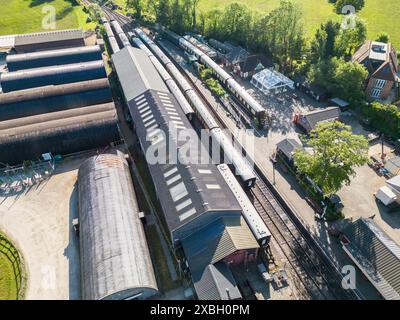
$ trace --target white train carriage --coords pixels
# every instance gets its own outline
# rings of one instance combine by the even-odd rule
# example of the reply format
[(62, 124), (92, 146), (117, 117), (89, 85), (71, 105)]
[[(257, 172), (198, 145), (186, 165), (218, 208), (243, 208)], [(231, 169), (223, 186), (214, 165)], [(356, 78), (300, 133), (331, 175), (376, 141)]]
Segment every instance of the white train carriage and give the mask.
[(217, 167), (226, 182), (234, 194), (239, 203), (242, 208), (242, 212), (243, 216), (260, 246), (264, 247), (268, 245), (271, 237), (270, 231), (256, 210), (248, 197), (226, 164), (222, 164)]

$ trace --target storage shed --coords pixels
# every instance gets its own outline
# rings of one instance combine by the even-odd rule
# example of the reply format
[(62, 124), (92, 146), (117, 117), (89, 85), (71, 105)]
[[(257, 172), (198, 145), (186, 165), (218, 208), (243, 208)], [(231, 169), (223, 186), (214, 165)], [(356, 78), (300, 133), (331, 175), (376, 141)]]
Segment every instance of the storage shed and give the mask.
[(33, 160), (41, 157), (43, 153), (50, 152), (54, 154), (67, 154), (102, 147), (106, 147), (112, 142), (119, 141), (120, 139), (117, 123), (117, 117), (114, 103), (109, 103), (101, 105), (91, 106), (21, 118), (0, 122), (0, 146), (1, 162), (12, 165), (21, 163), (25, 160)]
[(112, 102), (112, 97), (107, 78), (99, 79), (59, 85), (52, 85), (41, 87), (15, 91), (2, 94), (0, 101), (0, 121), (1, 121), (44, 113), (53, 112), (80, 107), (105, 103)]
[(43, 67), (57, 65), (62, 65), (92, 61), (98, 60), (102, 60), (102, 53), (99, 46), (86, 46), (84, 47), (70, 48), (29, 53), (8, 55), (6, 59), (7, 67), (10, 72), (19, 70)]
[(329, 107), (321, 110), (318, 110), (303, 114), (299, 114), (295, 115), (294, 122), (304, 129), (306, 132), (310, 132), (316, 127), (318, 123), (331, 121), (340, 120), (340, 109), (337, 107)]
[(91, 61), (89, 62), (72, 64), (57, 66), (53, 66), (22, 70), (13, 72), (3, 73), (0, 79), (2, 88), (4, 92), (8, 92), (50, 85), (56, 85), (77, 82), (98, 79), (107, 77), (103, 61)]
[(105, 299), (109, 300), (138, 299), (143, 300), (156, 294), (158, 289), (142, 223), (139, 216), (139, 210), (135, 193), (132, 183), (128, 164), (121, 152), (114, 151), (92, 157), (85, 161), (79, 169), (78, 178), (80, 238), (81, 278), (83, 299), (90, 300)]
[(63, 48), (80, 47), (85, 45), (84, 38), (82, 30), (76, 29), (70, 29), (68, 30), (61, 30), (28, 34), (24, 34), (16, 35), (15, 38), (14, 46), (17, 53), (23, 53)]

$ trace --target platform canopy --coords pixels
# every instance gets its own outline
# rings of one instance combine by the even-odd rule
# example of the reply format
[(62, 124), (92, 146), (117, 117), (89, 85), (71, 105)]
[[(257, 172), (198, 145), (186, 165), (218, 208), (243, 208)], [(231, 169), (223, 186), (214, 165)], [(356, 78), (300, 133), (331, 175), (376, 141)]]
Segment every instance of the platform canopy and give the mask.
[(252, 76), (251, 82), (254, 86), (261, 90), (262, 92), (267, 93), (271, 90), (280, 88), (287, 87), (294, 89), (294, 82), (282, 74), (274, 70), (265, 69)]

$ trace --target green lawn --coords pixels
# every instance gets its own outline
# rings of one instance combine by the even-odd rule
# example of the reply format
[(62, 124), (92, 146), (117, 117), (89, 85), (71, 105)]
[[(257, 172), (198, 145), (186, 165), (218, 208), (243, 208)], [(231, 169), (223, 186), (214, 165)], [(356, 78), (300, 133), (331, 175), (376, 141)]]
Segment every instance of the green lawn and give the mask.
[(0, 251), (0, 300), (17, 300), (17, 292), (16, 281), (14, 275), (13, 268), (11, 263), (5, 255)]
[[(373, 40), (379, 32), (384, 32), (388, 33), (394, 46), (400, 50), (400, 20), (399, 16), (400, 10), (400, 0), (365, 0), (365, 7), (358, 13), (362, 18), (366, 20), (368, 28), (368, 37)], [(302, 8), (306, 32), (309, 37), (313, 35), (318, 26), (329, 18), (341, 19), (334, 11), (333, 5), (326, 0), (293, 0), (299, 4)], [(268, 12), (275, 8), (279, 5), (280, 0), (200, 0), (199, 6), (200, 10), (209, 10), (213, 8), (222, 8), (230, 3), (235, 2), (246, 4), (249, 8), (263, 12)]]
[(46, 6), (52, 6), (55, 8), (56, 16), (56, 28), (61, 29), (78, 28), (87, 29), (96, 27), (94, 23), (86, 23), (87, 15), (83, 12), (81, 7), (76, 0), (0, 0), (0, 35), (25, 33), (45, 31), (42, 27), (42, 21), (46, 14), (42, 13), (43, 8)]

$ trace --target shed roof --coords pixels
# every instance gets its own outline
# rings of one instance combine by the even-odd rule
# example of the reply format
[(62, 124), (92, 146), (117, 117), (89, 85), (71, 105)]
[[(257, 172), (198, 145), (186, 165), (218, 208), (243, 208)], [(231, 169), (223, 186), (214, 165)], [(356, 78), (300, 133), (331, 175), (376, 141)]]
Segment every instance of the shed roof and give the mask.
[(289, 160), (292, 160), (294, 152), (303, 148), (302, 144), (300, 144), (297, 140), (289, 138), (286, 138), (278, 143), (277, 144), (277, 149), (283, 153)]
[(81, 257), (83, 298), (91, 300), (96, 299), (123, 299), (134, 296), (146, 298), (156, 293), (158, 289), (142, 224), (138, 214), (139, 210), (130, 175), (128, 164), (123, 154), (117, 151), (88, 158), (81, 166), (78, 175), (78, 185), (80, 216), (80, 249)]
[(223, 217), (214, 221), (193, 234), (185, 238), (181, 241), (189, 266), (193, 276), (203, 272), (208, 265), (216, 263), (235, 252), (239, 250), (258, 248), (259, 246), (243, 217)]
[(340, 109), (337, 107), (329, 107), (322, 110), (318, 110), (314, 111), (304, 114), (300, 115), (300, 117), (298, 123), (308, 132), (312, 130), (316, 127), (319, 122), (323, 122), (336, 120), (340, 118)]
[(66, 30), (61, 30), (45, 32), (25, 34), (16, 35), (15, 40), (15, 47), (23, 45), (35, 44), (42, 43), (46, 43), (64, 40), (83, 39), (83, 34), (82, 30), (78, 29), (70, 29)]
[(230, 300), (241, 299), (242, 297), (235, 280), (229, 268), (224, 262), (219, 262), (215, 264), (211, 264), (207, 266), (203, 273), (199, 273), (196, 278), (193, 278), (194, 285), (198, 299), (201, 300)]
[(238, 63), (243, 60), (251, 54), (248, 51), (241, 47), (233, 47), (230, 51), (230, 52), (225, 55), (225, 57), (231, 64), (235, 64)]
[[(172, 150), (175, 154), (167, 153), (164, 159), (151, 159), (147, 157), (148, 165), (164, 214), (169, 230), (173, 235), (199, 217), (211, 212), (229, 212), (240, 215), (241, 210), (240, 206), (215, 166), (211, 162), (207, 151), (201, 143), (177, 101), (162, 82), (161, 78), (148, 58), (142, 50), (131, 48), (124, 48), (118, 53), (113, 55), (114, 64), (131, 114), (142, 149), (145, 154), (154, 153), (155, 149), (161, 150)], [(184, 159), (186, 140), (182, 138), (191, 133), (191, 142), (197, 147), (192, 149), (187, 163)], [(180, 158), (175, 158), (178, 153)]]
[(397, 192), (399, 192), (400, 194), (400, 174), (386, 181), (387, 185), (388, 185)]
[(274, 67), (274, 66), (273, 62), (264, 55), (257, 54), (255, 55), (250, 55), (246, 57), (246, 58), (239, 62), (241, 72), (251, 72), (255, 70), (261, 70), (265, 68), (270, 68)]
[(116, 70), (118, 70), (118, 76), (125, 96), (128, 102), (149, 90), (154, 90), (162, 92), (169, 92), (166, 86), (151, 62), (145, 54), (139, 49), (130, 47), (126, 47), (111, 56)]
[(394, 157), (387, 159), (387, 161), (385, 165), (385, 169), (387, 169), (391, 174), (396, 175), (400, 174), (400, 157), (398, 156), (394, 156)]
[(400, 267), (400, 246), (393, 241), (372, 219), (360, 218), (343, 230), (349, 242), (342, 245), (344, 249), (385, 299), (390, 300), (394, 299), (399, 301), (400, 297), (400, 279), (399, 275)]

